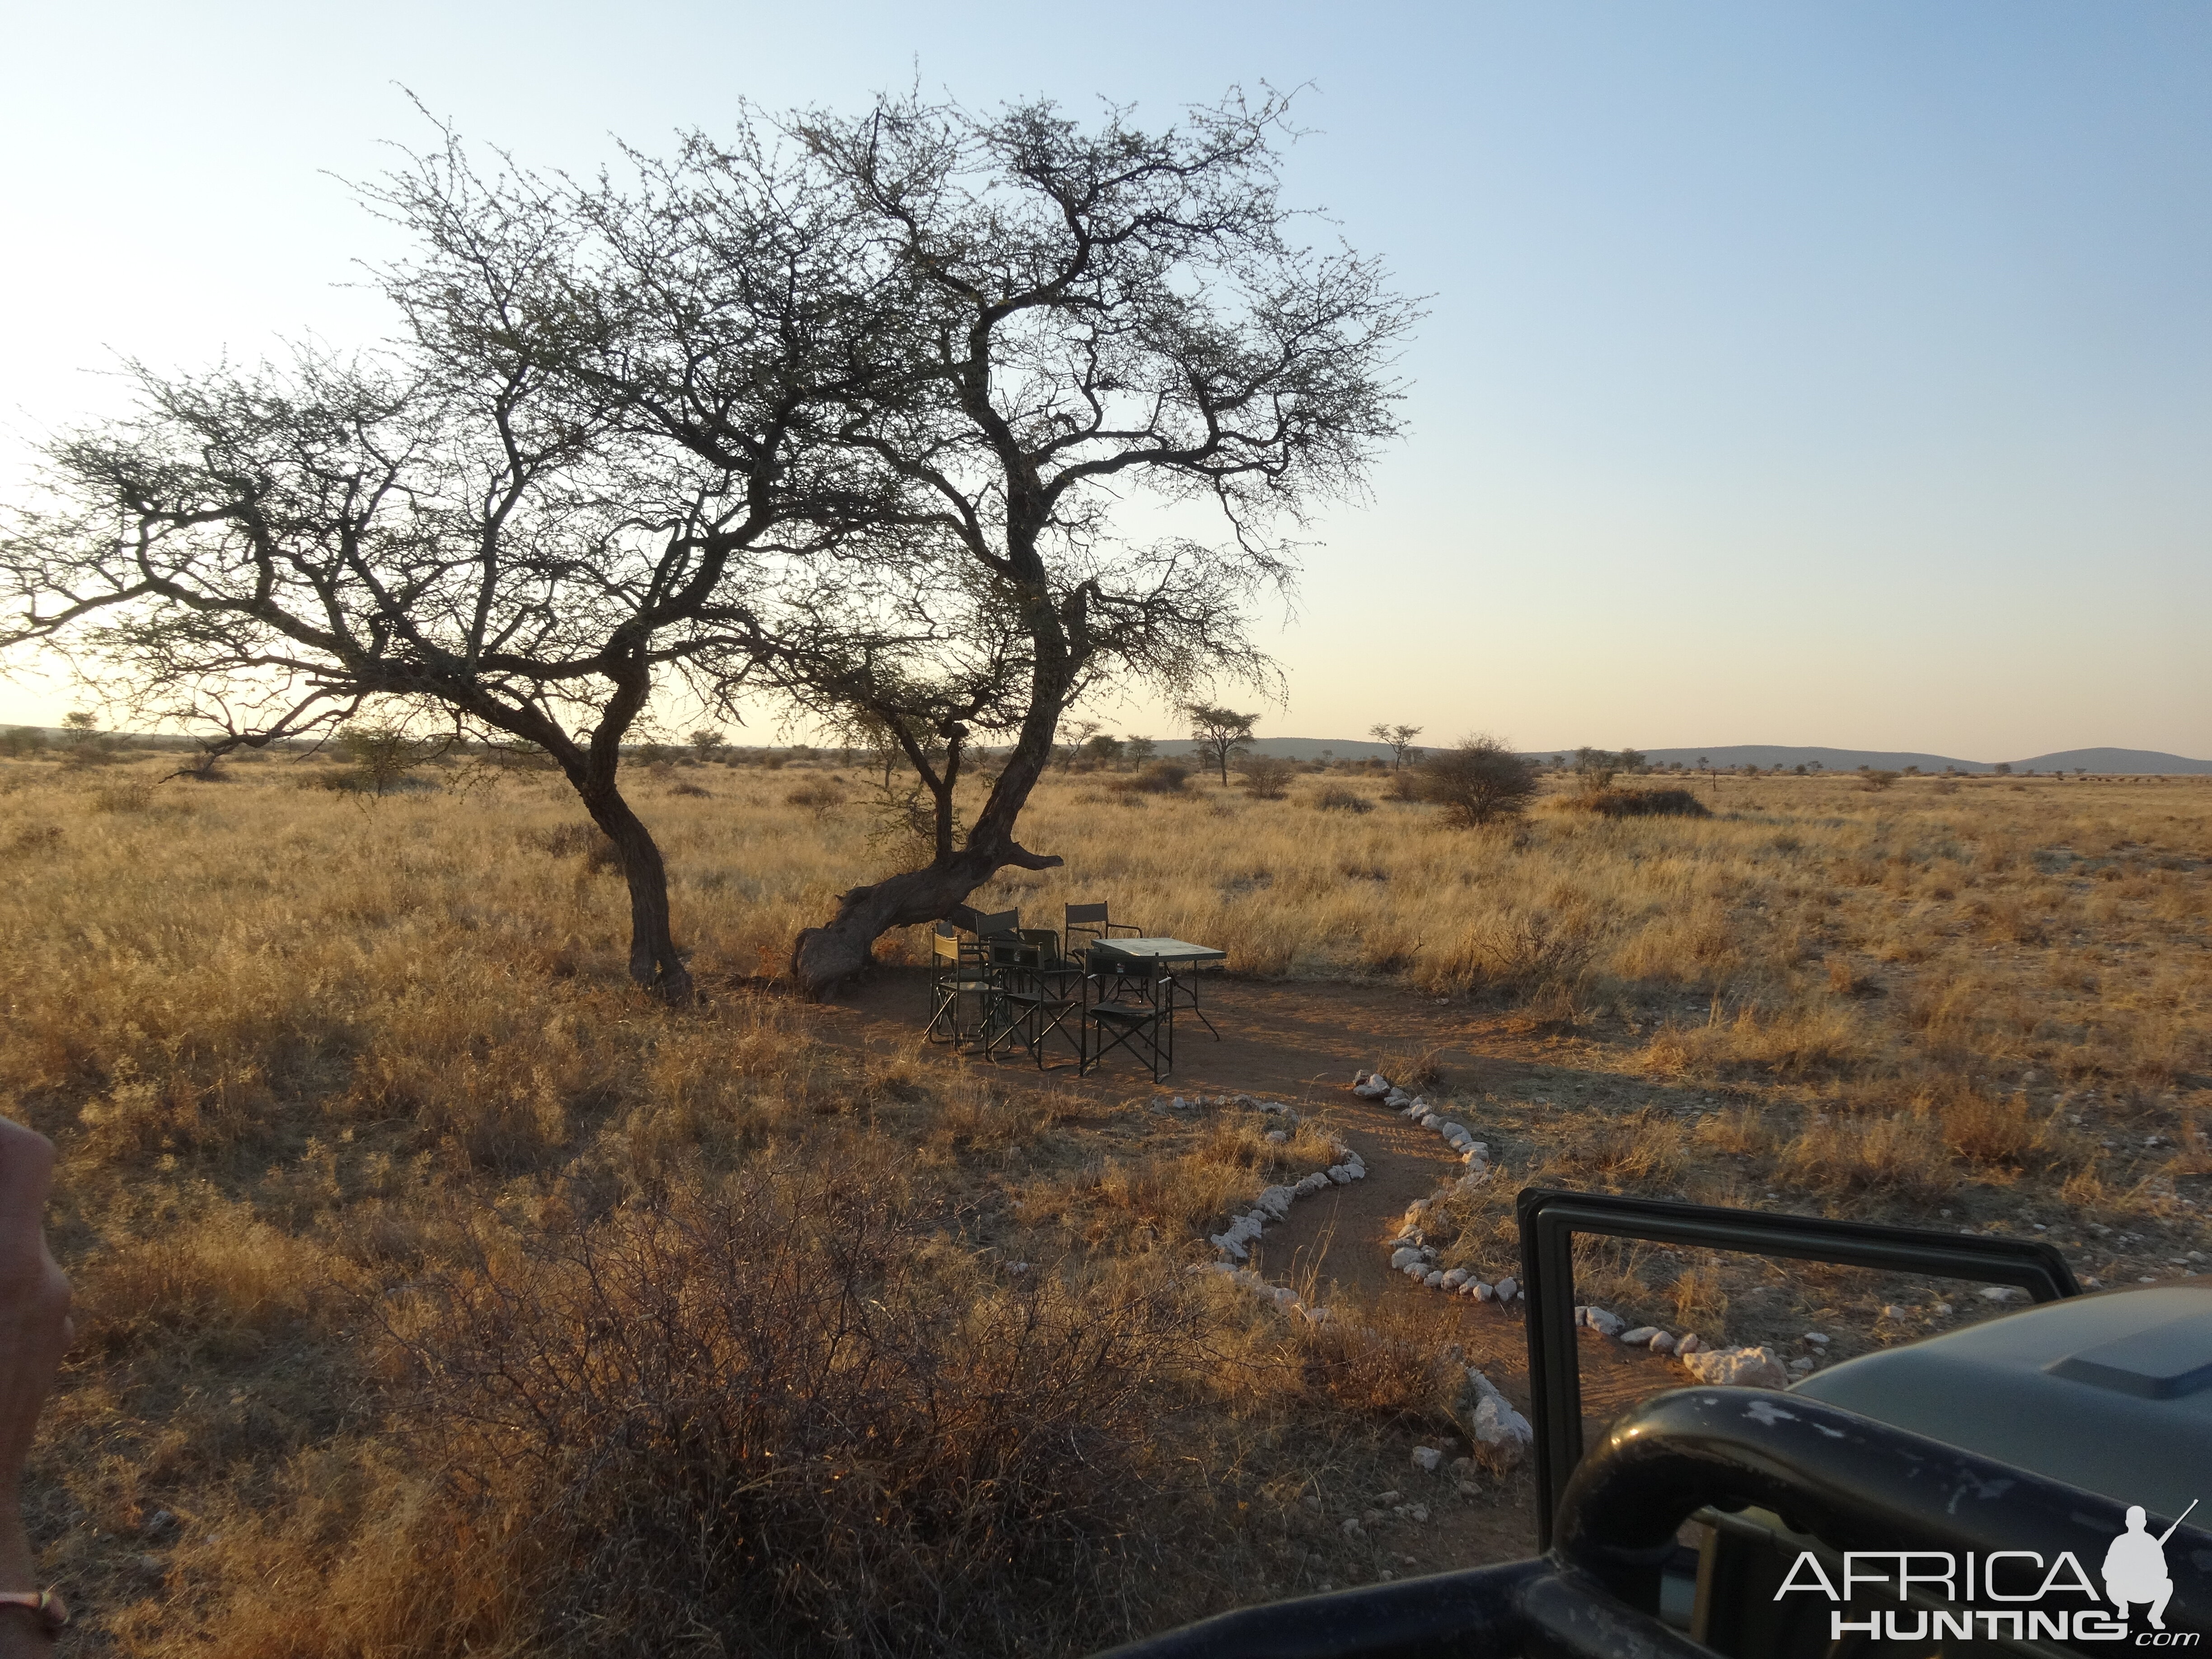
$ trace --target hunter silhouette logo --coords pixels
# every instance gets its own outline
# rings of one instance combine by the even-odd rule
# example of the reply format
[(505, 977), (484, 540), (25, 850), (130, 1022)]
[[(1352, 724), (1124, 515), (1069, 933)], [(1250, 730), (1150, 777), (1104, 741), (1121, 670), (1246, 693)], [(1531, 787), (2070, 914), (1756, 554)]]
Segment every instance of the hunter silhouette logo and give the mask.
[(2102, 1575), (2107, 1595), (2123, 1619), (2129, 1617), (2130, 1602), (2148, 1604), (2148, 1620), (2154, 1630), (2165, 1630), (2162, 1614), (2173, 1592), (2164, 1555), (2164, 1547), (2198, 1500), (2194, 1500), (2166, 1532), (2154, 1540), (2147, 1532), (2147, 1512), (2141, 1505), (2130, 1506), (2125, 1515), (2126, 1530), (2112, 1540), (2103, 1560)]
[[(2139, 1647), (2197, 1646), (2199, 1632), (2168, 1632), (2163, 1616), (2174, 1591), (2163, 1549), (2199, 1501), (2195, 1499), (2162, 1534), (2150, 1534), (2143, 1506), (2125, 1510), (2125, 1528), (2109, 1543), (2102, 1562), (2103, 1596), (2074, 1551), (2061, 1551), (2052, 1560), (2031, 1549), (1960, 1553), (1923, 1550), (1844, 1552), (1835, 1578), (1814, 1552), (1802, 1551), (1774, 1595), (1776, 1601), (1793, 1593), (1820, 1593), (1831, 1602), (1830, 1636), (1835, 1642), (1854, 1634), (1890, 1641), (2126, 1642)], [(2146, 1608), (2149, 1628), (2130, 1633), (2131, 1609)], [(1854, 1606), (1867, 1589), (1871, 1601), (1908, 1606)]]

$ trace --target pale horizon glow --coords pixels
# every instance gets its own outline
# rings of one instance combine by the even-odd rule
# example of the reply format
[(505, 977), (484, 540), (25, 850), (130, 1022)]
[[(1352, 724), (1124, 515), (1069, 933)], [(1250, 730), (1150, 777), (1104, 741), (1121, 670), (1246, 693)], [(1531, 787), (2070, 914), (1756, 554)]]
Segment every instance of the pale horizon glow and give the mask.
[[(915, 82), (978, 105), (1044, 91), (1081, 114), (1108, 96), (1156, 123), (1236, 83), (1303, 87), (1287, 188), (1431, 301), (1405, 362), (1412, 435), (1375, 469), (1368, 500), (1325, 514), (1287, 624), (1278, 604), (1259, 623), (1288, 680), (1286, 707), (1222, 688), (1267, 733), (1352, 740), (1378, 720), (1425, 726), (1427, 744), (1492, 731), (1528, 749), (1786, 744), (2005, 759), (2102, 744), (2212, 757), (2212, 672), (2199, 639), (2212, 591), (2212, 11), (2158, 0), (2120, 9), (2014, 0), (1864, 3), (1124, 7), (1109, 14), (994, 4), (883, 5), (386, 6), (372, 14), (220, 1), (187, 9), (130, 3), (23, 11), (12, 21), (0, 126), (13, 161), (0, 187), (11, 256), (0, 269), (0, 495), (16, 491), (35, 435), (116, 408), (118, 356), (179, 368), (262, 356), (302, 335), (365, 345), (388, 326), (355, 264), (397, 251), (346, 187), (429, 131), (404, 94), (526, 164), (592, 171), (623, 140), (653, 149), (680, 127), (725, 125), (735, 100), (845, 106)], [(0, 684), (0, 722), (53, 724), (79, 696), (33, 672)], [(1180, 736), (1171, 715), (1145, 703), (1090, 710), (1112, 730)]]

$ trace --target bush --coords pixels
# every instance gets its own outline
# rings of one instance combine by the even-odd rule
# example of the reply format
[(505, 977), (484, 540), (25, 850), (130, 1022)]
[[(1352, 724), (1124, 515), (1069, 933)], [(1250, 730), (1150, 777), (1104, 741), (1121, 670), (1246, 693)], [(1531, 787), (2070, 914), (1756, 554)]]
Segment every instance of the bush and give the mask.
[(1270, 800), (1284, 799), (1296, 769), (1291, 761), (1276, 757), (1258, 756), (1249, 758), (1240, 769), (1248, 792), (1255, 799)]
[(1188, 769), (1174, 762), (1158, 761), (1146, 765), (1134, 776), (1117, 780), (1110, 787), (1118, 793), (1138, 793), (1150, 794), (1179, 793), (1183, 788), (1190, 774)]
[(1329, 785), (1321, 789), (1315, 799), (1316, 809), (1322, 811), (1342, 811), (1362, 815), (1374, 811), (1375, 802), (1353, 790), (1339, 785)]
[(1200, 1304), (1177, 1274), (1130, 1272), (1079, 1281), (1042, 1268), (1013, 1283), (932, 1245), (933, 1222), (896, 1193), (887, 1171), (799, 1158), (792, 1171), (742, 1176), (719, 1190), (678, 1188), (589, 1224), (558, 1219), (518, 1250), (502, 1240), (431, 1279), (405, 1328), (387, 1327), (414, 1374), (410, 1414), (439, 1465), (453, 1472), (444, 1518), (461, 1538), (500, 1540), (496, 1576), (552, 1639), (532, 1650), (617, 1656), (669, 1653), (719, 1632), (702, 1650), (863, 1655), (1079, 1650), (1126, 1634), (1171, 1542), (1179, 1480), (1156, 1419), (1188, 1394), (1206, 1360)]
[(1495, 737), (1477, 735), (1426, 757), (1419, 770), (1421, 798), (1444, 806), (1446, 822), (1458, 827), (1471, 827), (1522, 814), (1539, 787), (1535, 766)]
[(1672, 787), (1613, 790), (1572, 798), (1566, 803), (1571, 808), (1611, 817), (1651, 816), (1711, 817), (1710, 810), (1691, 790)]

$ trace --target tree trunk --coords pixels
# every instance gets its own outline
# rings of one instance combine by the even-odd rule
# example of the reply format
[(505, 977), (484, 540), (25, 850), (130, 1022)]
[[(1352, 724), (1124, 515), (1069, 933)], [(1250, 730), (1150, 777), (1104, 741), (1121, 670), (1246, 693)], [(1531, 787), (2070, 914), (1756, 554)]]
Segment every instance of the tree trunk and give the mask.
[(586, 793), (584, 802), (596, 823), (608, 835), (620, 855), (630, 898), (632, 931), (629, 975), (640, 987), (673, 1006), (690, 1003), (694, 997), (695, 983), (673, 941), (665, 865), (654, 839), (620, 793), (610, 788)]
[(825, 926), (802, 930), (795, 941), (791, 966), (794, 979), (807, 995), (819, 999), (872, 963), (873, 942), (890, 928), (943, 920), (1006, 863), (1030, 868), (1056, 867), (1063, 862), (1059, 857), (1033, 854), (1009, 842), (1004, 856), (994, 857), (971, 846), (922, 868), (904, 872), (840, 896), (837, 912)]

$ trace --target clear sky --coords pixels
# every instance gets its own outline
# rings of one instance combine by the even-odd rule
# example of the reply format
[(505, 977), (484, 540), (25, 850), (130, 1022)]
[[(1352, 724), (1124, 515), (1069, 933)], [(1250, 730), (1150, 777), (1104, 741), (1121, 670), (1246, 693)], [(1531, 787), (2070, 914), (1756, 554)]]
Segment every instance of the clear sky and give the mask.
[[(1382, 254), (1432, 312), (1407, 358), (1413, 435), (1376, 471), (1370, 503), (1330, 514), (1291, 618), (1263, 618), (1291, 688), (1262, 732), (1352, 737), (1378, 720), (1505, 733), (1528, 747), (1806, 743), (2003, 758), (2103, 743), (2211, 757), (2212, 301), (2212, 9), (2200, 3), (1995, 0), (1417, 5), (630, 4), (17, 4), (0, 56), (0, 489), (17, 489), (27, 436), (113, 404), (115, 354), (180, 367), (260, 354), (278, 334), (366, 341), (386, 325), (350, 264), (393, 250), (341, 180), (381, 168), (380, 143), (427, 136), (400, 89), (530, 164), (590, 170), (619, 136), (652, 148), (678, 127), (721, 124), (737, 99), (845, 105), (915, 80), (975, 104), (1043, 92), (1080, 108), (1108, 95), (1157, 120), (1237, 82), (1310, 83), (1288, 177), (1292, 199), (1332, 210), (1353, 246)], [(0, 720), (54, 720), (71, 697), (33, 678), (0, 686)], [(1115, 726), (1173, 735), (1158, 711), (1106, 709)]]

